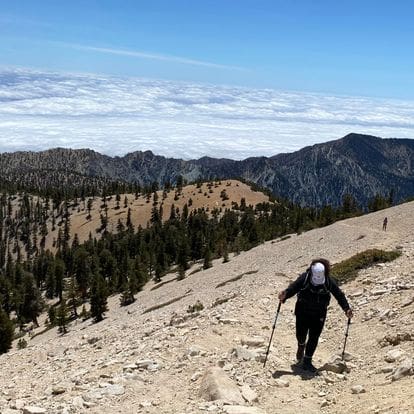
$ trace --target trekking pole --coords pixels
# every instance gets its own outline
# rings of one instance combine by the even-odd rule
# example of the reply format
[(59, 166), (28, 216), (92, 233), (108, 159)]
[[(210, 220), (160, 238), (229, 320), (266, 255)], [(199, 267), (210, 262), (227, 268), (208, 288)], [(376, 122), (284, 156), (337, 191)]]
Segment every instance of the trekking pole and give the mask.
[(349, 327), (351, 323), (351, 318), (348, 318), (347, 328), (346, 329), (344, 345), (342, 355), (342, 362), (344, 359), (345, 349), (348, 335)]
[(269, 353), (272, 340), (275, 329), (278, 316), (280, 311), (281, 305), (282, 302), (280, 300), (277, 309), (277, 311), (275, 317), (274, 322), (270, 339), (269, 344), (267, 349), (265, 358), (263, 368), (265, 367), (267, 359)]

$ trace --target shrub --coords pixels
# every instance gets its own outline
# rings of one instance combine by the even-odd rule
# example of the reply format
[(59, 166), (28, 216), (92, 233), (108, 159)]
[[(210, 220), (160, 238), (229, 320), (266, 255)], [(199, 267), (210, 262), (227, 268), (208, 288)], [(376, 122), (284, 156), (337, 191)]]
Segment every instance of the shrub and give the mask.
[(190, 313), (198, 312), (204, 309), (204, 305), (198, 300), (197, 301), (194, 305), (189, 305), (187, 312)]
[(359, 270), (368, 268), (378, 263), (382, 263), (392, 261), (400, 256), (401, 252), (397, 250), (389, 251), (385, 251), (377, 249), (371, 249), (359, 253), (347, 259), (332, 266), (332, 275), (341, 283), (343, 283), (354, 279), (357, 275)]
[(19, 339), (19, 340), (17, 344), (17, 348), (19, 349), (23, 349), (27, 347), (27, 341), (23, 338)]
[(120, 306), (127, 306), (135, 302), (135, 298), (132, 292), (127, 288), (125, 288), (120, 297)]
[(221, 199), (224, 201), (229, 200), (229, 195), (228, 197), (227, 193), (225, 189), (223, 189), (220, 194)]

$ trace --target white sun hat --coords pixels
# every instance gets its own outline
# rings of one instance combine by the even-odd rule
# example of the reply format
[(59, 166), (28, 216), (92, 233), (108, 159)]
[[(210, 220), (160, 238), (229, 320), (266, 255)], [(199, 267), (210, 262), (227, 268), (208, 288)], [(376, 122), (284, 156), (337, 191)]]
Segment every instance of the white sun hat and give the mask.
[(321, 285), (325, 283), (325, 267), (322, 263), (319, 262), (315, 263), (311, 266), (311, 283), (316, 286)]

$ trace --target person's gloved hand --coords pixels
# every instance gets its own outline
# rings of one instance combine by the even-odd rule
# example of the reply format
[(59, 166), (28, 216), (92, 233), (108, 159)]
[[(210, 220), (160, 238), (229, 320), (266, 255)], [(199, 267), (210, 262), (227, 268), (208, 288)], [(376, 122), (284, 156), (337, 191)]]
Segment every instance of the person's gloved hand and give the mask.
[(283, 304), (286, 300), (286, 291), (284, 290), (280, 292), (278, 296), (279, 299)]
[(345, 311), (345, 313), (348, 318), (352, 318), (353, 316), (353, 312), (351, 308), (349, 308), (349, 309)]

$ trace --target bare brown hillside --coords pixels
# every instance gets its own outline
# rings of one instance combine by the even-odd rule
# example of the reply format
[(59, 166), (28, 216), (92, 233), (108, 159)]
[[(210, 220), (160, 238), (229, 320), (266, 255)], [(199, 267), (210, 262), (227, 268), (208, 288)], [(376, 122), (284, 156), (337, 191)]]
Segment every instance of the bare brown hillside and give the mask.
[[(414, 355), (414, 202), (344, 221), (282, 240), (275, 240), (233, 257), (227, 264), (218, 259), (210, 269), (192, 273), (198, 267), (189, 270), (186, 279), (165, 284), (154, 290), (151, 283), (137, 295), (137, 302), (120, 309), (118, 297), (112, 297), (110, 311), (102, 323), (76, 322), (65, 336), (59, 336), (55, 328), (31, 339), (26, 349), (13, 351), (0, 356), (0, 407), (2, 413), (110, 413), (191, 414), (207, 412), (236, 414), (311, 413), (414, 413), (413, 359)], [(293, 298), (282, 306), (266, 370), (261, 361), (268, 341), (277, 303), (277, 293), (316, 257), (323, 256), (335, 263), (372, 247), (401, 250), (402, 254), (397, 260), (361, 271), (357, 279), (342, 286), (355, 310), (347, 347), (349, 372), (337, 373), (326, 371), (315, 377), (304, 376), (293, 367), (296, 343), (294, 333)], [(327, 323), (315, 356), (315, 365), (321, 366), (342, 349), (347, 319), (333, 299)], [(205, 372), (211, 367), (220, 367), (214, 372), (227, 378), (221, 382), (221, 390), (228, 389), (224, 399), (209, 401), (200, 392), (205, 386)], [(198, 312), (187, 312), (198, 301), (205, 307)], [(389, 220), (388, 232), (382, 231), (382, 220), (386, 214)]]
[[(180, 192), (175, 189), (166, 192), (157, 191), (157, 202), (155, 206), (158, 210), (162, 207), (164, 221), (168, 219), (173, 205), (181, 213), (186, 203), (190, 212), (195, 209), (203, 208), (209, 212), (215, 209), (231, 209), (234, 203), (240, 205), (241, 199), (245, 199), (246, 205), (255, 205), (262, 202), (268, 202), (270, 198), (261, 192), (253, 191), (249, 185), (236, 180), (225, 180), (215, 182), (184, 186)], [(131, 221), (135, 229), (139, 226), (145, 227), (149, 224), (154, 203), (153, 194), (149, 197), (142, 195), (137, 197), (133, 194), (121, 194), (119, 205), (114, 195), (107, 197), (108, 232), (117, 232), (118, 221), (126, 225), (128, 210), (131, 209)], [(87, 201), (71, 208), (70, 213), (70, 230), (72, 235), (77, 234), (81, 243), (85, 241), (91, 232), (92, 237), (100, 237), (97, 231), (101, 226), (101, 215), (105, 215), (105, 208), (101, 197), (96, 197), (92, 199), (90, 218), (88, 218)], [(58, 236), (59, 226), (54, 231), (50, 231), (46, 240), (46, 248), (52, 249)]]

